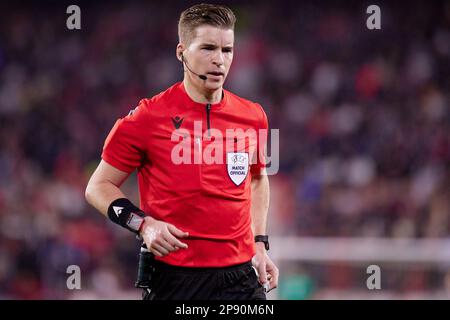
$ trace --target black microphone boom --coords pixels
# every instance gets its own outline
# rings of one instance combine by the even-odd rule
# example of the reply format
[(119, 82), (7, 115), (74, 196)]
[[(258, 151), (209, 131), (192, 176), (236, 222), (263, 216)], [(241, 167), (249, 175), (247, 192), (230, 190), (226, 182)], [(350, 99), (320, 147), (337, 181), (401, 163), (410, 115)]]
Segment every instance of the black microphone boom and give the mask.
[(207, 80), (207, 76), (198, 74), (191, 70), (188, 64), (184, 59), (184, 57), (182, 53), (181, 56), (182, 61), (186, 66), (189, 71), (193, 74), (197, 76), (202, 80), (205, 81)]

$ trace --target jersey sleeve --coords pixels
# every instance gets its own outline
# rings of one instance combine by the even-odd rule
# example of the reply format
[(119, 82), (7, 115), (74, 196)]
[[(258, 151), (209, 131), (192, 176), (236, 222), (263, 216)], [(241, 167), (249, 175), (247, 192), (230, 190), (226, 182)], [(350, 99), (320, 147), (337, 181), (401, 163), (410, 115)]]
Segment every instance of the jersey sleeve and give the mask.
[(117, 120), (107, 137), (104, 144), (102, 154), (102, 159), (114, 167), (122, 171), (129, 173), (140, 167), (146, 155), (148, 130), (144, 129), (149, 126), (146, 100), (144, 99), (139, 102), (138, 106), (125, 117)]
[(269, 132), (268, 131), (268, 120), (266, 115), (261, 105), (257, 104), (261, 112), (261, 118), (259, 122), (257, 134), (257, 142), (256, 159), (251, 163), (250, 171), (252, 175), (259, 175), (266, 166), (266, 161), (265, 157), (267, 145), (267, 140)]

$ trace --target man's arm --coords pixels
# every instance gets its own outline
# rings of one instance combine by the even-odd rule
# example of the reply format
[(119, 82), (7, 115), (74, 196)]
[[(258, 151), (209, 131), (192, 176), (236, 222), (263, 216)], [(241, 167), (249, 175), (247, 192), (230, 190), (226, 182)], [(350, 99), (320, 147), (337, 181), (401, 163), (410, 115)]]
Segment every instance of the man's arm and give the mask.
[[(91, 177), (86, 188), (85, 195), (87, 202), (103, 214), (108, 217), (108, 210), (111, 203), (116, 200), (122, 198), (126, 198), (120, 187), (124, 181), (128, 178), (129, 174), (117, 169), (106, 162), (102, 160)], [(164, 256), (172, 252), (182, 248), (187, 248), (187, 244), (181, 242), (177, 238), (182, 238), (188, 236), (188, 233), (182, 231), (170, 224), (155, 219), (147, 215), (141, 228), (139, 233), (143, 238), (149, 250), (156, 255), (160, 256)]]
[[(254, 235), (265, 235), (266, 231), (267, 217), (269, 206), (270, 193), (269, 182), (267, 174), (266, 175), (264, 170), (261, 175), (252, 175), (251, 186), (251, 192), (252, 202), (251, 206), (252, 230)], [(279, 273), (278, 269), (268, 256), (263, 242), (258, 242), (255, 244), (256, 248), (256, 253), (252, 261), (258, 272), (260, 283), (264, 285), (268, 282), (268, 291), (269, 291), (277, 287), (278, 283), (278, 277)]]
[(115, 168), (103, 160), (102, 159), (98, 166), (92, 175), (87, 185), (85, 192), (85, 197), (87, 202), (107, 217), (108, 206), (115, 200), (121, 198), (125, 198), (125, 196), (120, 189), (120, 187), (124, 181), (128, 178), (129, 174)]
[(254, 235), (266, 235), (267, 212), (268, 214), (270, 194), (269, 181), (267, 175), (263, 174), (264, 175), (252, 175), (251, 184), (251, 195), (252, 199), (251, 206), (252, 226), (252, 230)]

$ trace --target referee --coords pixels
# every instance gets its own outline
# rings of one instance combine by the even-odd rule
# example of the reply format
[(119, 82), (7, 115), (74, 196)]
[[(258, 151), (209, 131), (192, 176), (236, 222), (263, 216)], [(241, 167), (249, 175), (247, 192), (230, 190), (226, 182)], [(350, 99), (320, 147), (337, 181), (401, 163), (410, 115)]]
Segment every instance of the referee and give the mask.
[[(230, 129), (252, 130), (259, 132), (268, 129), (267, 117), (259, 104), (243, 99), (222, 88), (233, 59), (235, 14), (228, 8), (220, 5), (201, 4), (190, 7), (181, 14), (178, 25), (179, 41), (175, 53), (184, 69), (184, 79), (152, 98), (142, 99), (134, 110), (116, 122), (105, 141), (101, 160), (86, 187), (86, 200), (94, 207), (114, 222), (140, 236), (154, 259), (151, 269), (151, 285), (143, 291), (143, 299), (264, 300), (267, 292), (278, 286), (278, 270), (267, 254), (269, 244), (266, 232), (266, 221), (269, 204), (269, 183), (261, 153), (266, 148), (264, 139), (244, 139), (237, 135), (231, 138), (227, 135)], [(140, 201), (139, 208), (130, 202), (119, 188), (134, 170), (138, 171)]]

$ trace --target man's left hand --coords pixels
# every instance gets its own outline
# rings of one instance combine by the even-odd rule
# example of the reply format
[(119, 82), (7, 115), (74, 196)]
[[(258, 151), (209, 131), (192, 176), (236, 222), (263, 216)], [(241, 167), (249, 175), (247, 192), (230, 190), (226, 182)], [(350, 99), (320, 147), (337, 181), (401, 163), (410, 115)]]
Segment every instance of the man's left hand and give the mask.
[(266, 283), (267, 293), (278, 286), (279, 269), (278, 269), (267, 254), (263, 243), (258, 242), (255, 244), (256, 248), (256, 253), (252, 260), (253, 265), (256, 269), (259, 277), (258, 281), (264, 286)]

